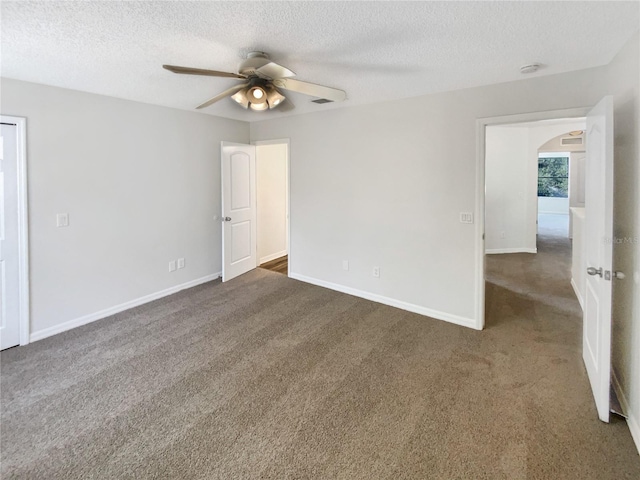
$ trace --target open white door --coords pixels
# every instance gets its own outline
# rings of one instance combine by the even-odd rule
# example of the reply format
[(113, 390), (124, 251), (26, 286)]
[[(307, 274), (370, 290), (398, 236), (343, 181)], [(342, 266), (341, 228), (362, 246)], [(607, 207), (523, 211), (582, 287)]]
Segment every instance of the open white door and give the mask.
[(612, 274), (613, 220), (613, 98), (607, 95), (587, 114), (586, 129), (587, 146), (586, 152), (585, 203), (585, 254), (587, 273), (583, 325), (583, 357), (594, 396), (599, 418), (605, 422), (609, 422), (609, 392), (610, 388), (612, 279), (616, 274)]
[(223, 235), (222, 243), (223, 257), (222, 282), (227, 281), (255, 268), (257, 264), (256, 207), (256, 165), (255, 146), (226, 142), (222, 142), (221, 151), (221, 175)]

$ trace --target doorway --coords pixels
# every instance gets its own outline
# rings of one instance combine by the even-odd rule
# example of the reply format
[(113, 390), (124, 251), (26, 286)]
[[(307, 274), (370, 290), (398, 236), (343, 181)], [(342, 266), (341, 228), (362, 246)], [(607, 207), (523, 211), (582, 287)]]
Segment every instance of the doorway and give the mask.
[[(572, 249), (573, 225), (569, 219), (579, 213), (576, 232), (578, 245), (582, 244), (581, 231), (584, 208), (584, 159), (585, 155), (584, 136), (586, 117), (556, 118), (488, 125), (485, 131), (485, 209), (484, 213), (485, 237), (485, 280), (495, 293), (496, 286), (510, 286), (531, 296), (548, 296), (561, 291), (570, 303), (578, 299), (582, 306), (582, 296), (574, 279), (576, 271), (572, 266), (580, 265), (579, 250)], [(554, 283), (546, 277), (562, 281), (549, 291), (544, 289)]]
[[(535, 278), (520, 278), (514, 273), (519, 269), (536, 272), (540, 278), (555, 270), (555, 278), (567, 276), (566, 284), (572, 286), (579, 303), (583, 306), (582, 255), (585, 195), (585, 139), (586, 117), (546, 119), (528, 122), (517, 122), (487, 126), (485, 136), (485, 253), (490, 256), (485, 263), (487, 282), (500, 282), (507, 278), (521, 283), (520, 288), (526, 291), (528, 282), (535, 285)], [(539, 254), (545, 258), (531, 259), (517, 254)]]
[(288, 140), (255, 141), (256, 149), (256, 182), (257, 214), (257, 265), (261, 268), (287, 275), (289, 271), (289, 147)]
[(485, 194), (485, 212), (486, 254), (537, 253), (539, 239), (546, 236), (571, 237), (569, 230), (570, 207), (584, 206), (584, 186), (578, 186), (580, 179), (584, 185), (584, 163), (570, 157), (581, 152), (583, 159), (585, 118), (567, 118), (492, 125), (486, 127)]
[(221, 142), (222, 244), (222, 281), (225, 282), (267, 263), (277, 260), (279, 273), (290, 273), (289, 222), (289, 139), (256, 142), (252, 145), (227, 142)]
[[(496, 293), (512, 292), (510, 310), (506, 312), (520, 315), (518, 320), (533, 324), (533, 332), (542, 331), (541, 325), (578, 325), (577, 319), (582, 318), (582, 356), (588, 375), (600, 419), (605, 422), (609, 422), (611, 356), (611, 313), (612, 279), (625, 277), (621, 272), (613, 271), (613, 246), (605, 240), (613, 237), (613, 96), (605, 96), (592, 108), (576, 109), (481, 119), (477, 121), (478, 147), (478, 173), (477, 198), (479, 223), (476, 256), (479, 275), (477, 288), (478, 328), (482, 329), (485, 324), (485, 304), (497, 314), (496, 319), (504, 318), (504, 312), (495, 310), (495, 305), (502, 305), (509, 302), (495, 302)], [(584, 244), (581, 250), (585, 254), (580, 269), (583, 275), (588, 277), (583, 306), (578, 304), (574, 296), (570, 304), (558, 300), (568, 297), (567, 268), (555, 269), (559, 262), (549, 262), (542, 275), (535, 275), (531, 265), (520, 265), (521, 283), (525, 288), (519, 291), (513, 288), (514, 282), (508, 278), (503, 284), (491, 289), (485, 283), (488, 262), (485, 258), (485, 200), (489, 207), (489, 196), (485, 197), (486, 161), (488, 154), (486, 134), (489, 126), (522, 122), (585, 117), (587, 144), (585, 148), (585, 204), (590, 208), (584, 216)], [(552, 308), (547, 317), (539, 318), (539, 309)], [(559, 270), (566, 278), (557, 283)], [(575, 342), (577, 332), (572, 332), (566, 339), (572, 338)], [(486, 291), (495, 298), (485, 298)], [(536, 337), (536, 341), (545, 341), (544, 337)], [(560, 322), (563, 318), (569, 321)]]
[(28, 269), (27, 185), (26, 170), (26, 119), (2, 115), (0, 119), (0, 188), (2, 195), (0, 206), (0, 350), (29, 343), (29, 292)]

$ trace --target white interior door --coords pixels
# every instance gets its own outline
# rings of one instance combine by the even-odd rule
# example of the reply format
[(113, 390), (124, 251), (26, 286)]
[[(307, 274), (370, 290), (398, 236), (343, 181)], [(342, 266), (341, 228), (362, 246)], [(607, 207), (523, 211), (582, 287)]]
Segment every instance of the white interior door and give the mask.
[(0, 129), (0, 200), (0, 350), (20, 344), (19, 267), (18, 228), (18, 190), (17, 135), (17, 127), (13, 125), (1, 124)]
[(222, 142), (222, 168), (221, 177), (222, 181), (223, 259), (222, 282), (227, 281), (257, 267), (256, 190), (256, 161), (255, 146), (249, 145)]
[(609, 392), (610, 386), (612, 279), (613, 217), (613, 98), (607, 95), (587, 114), (586, 129), (587, 146), (586, 152), (585, 199), (585, 254), (587, 273), (585, 292), (585, 304), (583, 322), (583, 357), (600, 419), (605, 422), (609, 422)]

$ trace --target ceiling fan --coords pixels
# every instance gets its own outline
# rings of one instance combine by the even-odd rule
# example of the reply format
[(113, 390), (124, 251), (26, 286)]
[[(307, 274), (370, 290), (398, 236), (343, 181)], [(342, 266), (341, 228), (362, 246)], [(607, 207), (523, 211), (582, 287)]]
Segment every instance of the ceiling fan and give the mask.
[(178, 74), (185, 74), (232, 78), (237, 79), (244, 82), (217, 95), (195, 108), (200, 109), (205, 108), (222, 99), (229, 96), (245, 109), (251, 109), (257, 111), (262, 111), (279, 107), (282, 111), (293, 109), (293, 104), (280, 91), (280, 89), (305, 94), (316, 98), (313, 102), (321, 104), (325, 103), (342, 101), (346, 99), (346, 93), (342, 90), (293, 79), (295, 73), (285, 67), (271, 61), (265, 52), (250, 52), (240, 66), (238, 73), (233, 73), (169, 65), (162, 65), (165, 69)]

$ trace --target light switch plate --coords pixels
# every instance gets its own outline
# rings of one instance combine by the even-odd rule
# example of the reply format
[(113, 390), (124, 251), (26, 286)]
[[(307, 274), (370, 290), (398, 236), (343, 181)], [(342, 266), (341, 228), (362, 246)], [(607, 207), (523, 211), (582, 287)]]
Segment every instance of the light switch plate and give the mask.
[(56, 217), (56, 226), (59, 227), (68, 227), (69, 225), (69, 217), (68, 213), (58, 213)]
[(184, 268), (185, 266), (185, 259), (183, 258), (179, 258), (177, 261), (177, 268), (180, 269)]
[(169, 264), (169, 272), (174, 272), (176, 269), (176, 261), (170, 261)]
[(349, 261), (347, 260), (343, 260), (342, 262), (342, 266), (343, 270), (348, 271), (349, 269)]
[(461, 212), (460, 215), (460, 223), (473, 224), (473, 213), (469, 212)]

